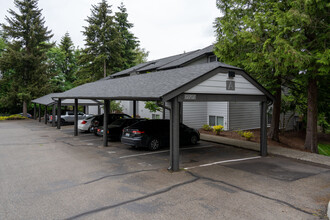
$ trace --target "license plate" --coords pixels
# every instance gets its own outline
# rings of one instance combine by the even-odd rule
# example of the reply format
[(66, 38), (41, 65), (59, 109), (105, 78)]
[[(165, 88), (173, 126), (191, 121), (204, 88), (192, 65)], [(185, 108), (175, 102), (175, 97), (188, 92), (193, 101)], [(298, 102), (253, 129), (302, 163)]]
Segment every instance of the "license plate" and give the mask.
[(125, 133), (125, 136), (128, 137), (131, 135), (129, 133)]

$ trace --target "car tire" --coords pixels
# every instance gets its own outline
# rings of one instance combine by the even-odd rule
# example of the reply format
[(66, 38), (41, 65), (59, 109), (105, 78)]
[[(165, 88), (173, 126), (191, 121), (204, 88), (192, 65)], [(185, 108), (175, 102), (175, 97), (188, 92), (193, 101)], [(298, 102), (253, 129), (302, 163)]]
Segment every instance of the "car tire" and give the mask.
[(152, 151), (154, 151), (160, 149), (160, 140), (157, 138), (153, 138), (155, 137), (151, 138), (148, 144), (148, 149)]
[(198, 139), (197, 135), (192, 135), (190, 138), (190, 142), (192, 145), (196, 145), (198, 141)]
[(63, 119), (60, 120), (60, 125), (64, 125), (65, 124), (65, 120)]

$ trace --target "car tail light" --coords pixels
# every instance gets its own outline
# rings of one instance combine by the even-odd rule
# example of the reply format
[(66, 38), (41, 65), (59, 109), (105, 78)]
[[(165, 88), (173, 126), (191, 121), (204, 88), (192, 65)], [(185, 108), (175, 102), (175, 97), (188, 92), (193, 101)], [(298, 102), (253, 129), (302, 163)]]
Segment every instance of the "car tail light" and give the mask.
[(107, 134), (109, 134), (109, 131), (107, 131)]
[(131, 132), (134, 134), (142, 134), (146, 132), (143, 131), (136, 130)]
[(84, 120), (80, 123), (82, 124), (86, 124), (88, 122)]
[(96, 130), (99, 132), (102, 130), (98, 129)]
[(50, 120), (53, 120), (53, 116), (50, 116)]

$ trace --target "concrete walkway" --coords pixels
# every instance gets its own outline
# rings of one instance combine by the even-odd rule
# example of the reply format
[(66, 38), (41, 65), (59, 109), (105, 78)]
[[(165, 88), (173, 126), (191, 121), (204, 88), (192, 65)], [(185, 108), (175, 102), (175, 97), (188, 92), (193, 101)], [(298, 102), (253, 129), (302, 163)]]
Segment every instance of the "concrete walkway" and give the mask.
[[(287, 148), (283, 147), (271, 146), (268, 145), (268, 153), (272, 155), (274, 155), (286, 157), (314, 163), (330, 166), (330, 157), (322, 155), (310, 153), (302, 151)], [(252, 142), (240, 140), (232, 139), (220, 136), (211, 135), (205, 134), (200, 134), (201, 136), (200, 135), (201, 140), (202, 140), (219, 143), (247, 149), (258, 151), (260, 150), (260, 146), (259, 143)]]

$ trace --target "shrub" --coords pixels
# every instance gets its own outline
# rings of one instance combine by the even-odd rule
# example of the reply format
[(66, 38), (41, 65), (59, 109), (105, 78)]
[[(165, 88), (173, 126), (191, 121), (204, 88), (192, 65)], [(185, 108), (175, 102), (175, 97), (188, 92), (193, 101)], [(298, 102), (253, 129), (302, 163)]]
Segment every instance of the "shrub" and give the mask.
[(0, 121), (3, 120), (18, 120), (27, 119), (27, 117), (22, 116), (18, 114), (14, 114), (16, 115), (4, 116), (0, 117)]
[(253, 139), (254, 135), (253, 132), (248, 131), (244, 132), (243, 133), (243, 137), (247, 138), (245, 139), (249, 141), (249, 139), (250, 141), (252, 137)]
[(212, 127), (207, 124), (204, 124), (202, 128), (203, 130), (208, 131), (212, 131), (213, 130)]
[(217, 134), (215, 135), (219, 135), (221, 131), (223, 131), (224, 126), (220, 125), (216, 125), (218, 126), (213, 126), (213, 131)]

